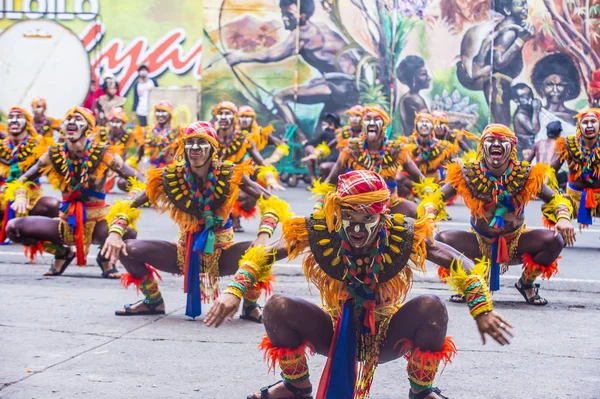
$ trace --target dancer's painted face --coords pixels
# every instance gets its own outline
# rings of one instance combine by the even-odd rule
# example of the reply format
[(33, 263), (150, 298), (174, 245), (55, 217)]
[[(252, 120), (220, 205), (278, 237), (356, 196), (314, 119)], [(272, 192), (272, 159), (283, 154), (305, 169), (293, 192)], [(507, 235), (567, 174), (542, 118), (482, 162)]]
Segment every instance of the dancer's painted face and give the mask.
[(490, 167), (499, 167), (507, 163), (512, 152), (512, 142), (508, 137), (491, 135), (484, 139), (483, 146), (485, 159), (485, 163)]
[(588, 114), (581, 119), (580, 124), (580, 128), (582, 136), (587, 139), (593, 139), (597, 137), (600, 132), (600, 121), (598, 117), (593, 114)]
[(427, 118), (422, 117), (418, 119), (416, 126), (418, 135), (423, 138), (429, 138), (431, 135), (433, 127), (433, 125), (432, 121)]
[(37, 107), (33, 107), (33, 111), (34, 117), (39, 118), (43, 116), (45, 111), (45, 108), (42, 106), (35, 106)]
[(377, 234), (380, 230), (382, 218), (382, 214), (370, 214), (347, 209), (342, 209), (342, 225), (351, 246), (357, 249), (367, 247), (373, 244)]
[(83, 114), (76, 112), (66, 120), (65, 137), (69, 142), (75, 142), (79, 140), (85, 133), (88, 129), (89, 125)]
[(14, 135), (18, 135), (22, 133), (25, 128), (27, 122), (25, 116), (21, 112), (17, 111), (11, 111), (8, 116), (8, 128), (10, 133)]
[(232, 126), (234, 119), (234, 115), (232, 111), (228, 109), (221, 109), (216, 116), (216, 120), (219, 128), (222, 129), (227, 129)]
[(253, 121), (253, 117), (251, 116), (243, 115), (245, 116), (239, 116), (239, 123), (241, 128), (246, 130), (250, 129)]
[(170, 118), (170, 116), (168, 112), (163, 110), (156, 110), (155, 112), (155, 116), (157, 123), (162, 124), (164, 124), (168, 122)]
[(364, 118), (363, 125), (364, 130), (366, 134), (367, 140), (371, 141), (376, 140), (380, 138), (382, 134), (384, 121), (377, 113), (373, 112), (367, 112)]
[(109, 123), (110, 131), (113, 133), (117, 133), (121, 131), (123, 127), (123, 122), (122, 120), (117, 118), (114, 118), (109, 121)]
[(203, 166), (210, 161), (212, 153), (212, 148), (209, 142), (205, 139), (197, 137), (185, 139), (184, 146), (185, 151), (188, 161), (192, 167), (199, 167)]
[(439, 139), (444, 139), (447, 131), (449, 130), (448, 124), (445, 122), (439, 122), (434, 129), (436, 137)]
[(362, 120), (362, 116), (360, 115), (350, 115), (349, 118), (349, 123), (352, 128), (358, 128), (361, 126)]

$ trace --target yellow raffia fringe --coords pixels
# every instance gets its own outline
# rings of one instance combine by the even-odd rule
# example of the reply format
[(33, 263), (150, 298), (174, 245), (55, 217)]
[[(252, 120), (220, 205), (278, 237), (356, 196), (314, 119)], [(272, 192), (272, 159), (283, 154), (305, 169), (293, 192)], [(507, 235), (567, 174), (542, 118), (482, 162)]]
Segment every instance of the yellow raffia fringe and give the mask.
[(477, 161), (477, 151), (475, 150), (471, 150), (464, 152), (461, 158), (463, 164), (472, 163)]
[(286, 221), (290, 219), (294, 216), (289, 204), (285, 201), (273, 195), (266, 199), (261, 195), (261, 196), (257, 202), (258, 209), (259, 207), (261, 218), (267, 213), (271, 213), (277, 216), (280, 223), (284, 223)]
[(317, 145), (315, 149), (315, 153), (317, 154), (319, 159), (323, 159), (329, 156), (331, 152), (331, 150), (327, 144), (328, 143), (322, 142), (321, 144)]
[(250, 269), (255, 272), (257, 278), (257, 282), (264, 282), (269, 281), (271, 274), (272, 266), (275, 261), (275, 247), (266, 247), (261, 245), (255, 247), (249, 248), (241, 258), (239, 262), (239, 269)]
[(321, 177), (314, 182), (313, 187), (310, 191), (311, 191), (313, 195), (312, 194), (311, 199), (320, 198), (320, 197), (324, 197), (330, 192), (334, 192), (336, 189), (335, 185), (334, 185), (330, 183), (325, 183), (321, 181)]
[(470, 276), (476, 275), (482, 278), (483, 282), (487, 281), (490, 267), (490, 261), (486, 258), (479, 259), (475, 259), (475, 265), (469, 273), (464, 269), (462, 260), (454, 259), (450, 267), (450, 276), (445, 279), (445, 281), (452, 290), (461, 295), (465, 295), (466, 285)]
[(277, 151), (281, 152), (282, 156), (288, 156), (289, 154), (289, 145), (282, 143), (283, 144), (279, 144), (276, 148), (275, 151)]
[(436, 221), (447, 220), (448, 214), (445, 208), (446, 204), (444, 200), (444, 194), (440, 191), (436, 191), (432, 193), (427, 195), (423, 199), (419, 204), (417, 210), (417, 214), (419, 218), (426, 217), (426, 207), (429, 205), (433, 206), (437, 212)]
[(142, 182), (134, 176), (130, 176), (127, 180), (128, 184), (128, 192), (131, 193), (137, 194), (145, 190), (146, 188), (146, 184)]
[(571, 219), (573, 219), (575, 215), (574, 207), (569, 199), (560, 193), (556, 193), (552, 198), (550, 202), (542, 205), (542, 212), (544, 217), (550, 222), (554, 225), (558, 221), (557, 217), (556, 212), (559, 206), (565, 206), (568, 208)]
[(36, 187), (36, 183), (29, 181), (24, 183), (17, 180), (6, 184), (3, 196), (2, 197), (2, 206), (4, 207), (10, 201), (14, 201), (16, 198), (16, 193), (21, 190), (25, 190), (28, 199), (32, 197), (32, 188)]
[(140, 218), (141, 214), (141, 210), (131, 206), (131, 202), (123, 200), (118, 200), (110, 209), (108, 213), (105, 218), (109, 227), (111, 226), (115, 219), (118, 215), (122, 215), (126, 216), (128, 223), (128, 227), (132, 228), (137, 231), (136, 221)]
[(435, 181), (433, 177), (428, 177), (418, 183), (413, 183), (413, 185), (415, 192), (419, 198), (423, 198), (428, 195), (439, 190), (440, 186)]
[(137, 161), (136, 157), (130, 157), (124, 162), (128, 165), (134, 169), (136, 169), (137, 171), (138, 165), (138, 159)]
[(258, 169), (257, 179), (258, 181), (266, 183), (266, 179), (268, 174), (272, 174), (274, 178), (278, 180), (278, 173), (276, 168), (272, 165), (269, 165), (265, 166), (259, 166)]

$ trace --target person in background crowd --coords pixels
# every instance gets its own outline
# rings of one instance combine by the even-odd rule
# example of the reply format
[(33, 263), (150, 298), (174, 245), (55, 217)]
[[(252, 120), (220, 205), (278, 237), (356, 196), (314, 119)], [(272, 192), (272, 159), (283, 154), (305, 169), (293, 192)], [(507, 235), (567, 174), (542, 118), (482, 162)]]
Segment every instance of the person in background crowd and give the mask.
[(114, 108), (123, 107), (126, 102), (126, 98), (119, 96), (119, 86), (117, 81), (112, 78), (106, 77), (102, 87), (105, 93), (105, 94), (99, 97), (96, 108), (97, 110), (97, 123), (102, 126), (106, 125), (108, 116)]
[(339, 152), (336, 147), (337, 140), (336, 135), (336, 131), (340, 126), (340, 120), (338, 116), (331, 113), (326, 113), (321, 121), (321, 133), (310, 140), (304, 142), (305, 156), (302, 161), (306, 162), (312, 184), (317, 179), (316, 172), (317, 160), (321, 159), (323, 163), (327, 163), (324, 168), (320, 170), (321, 175), (325, 177), (328, 176), (339, 155)]
[(102, 88), (98, 84), (98, 83), (95, 79), (91, 79), (90, 84), (89, 91), (86, 99), (83, 104), (84, 107), (94, 111), (94, 106), (99, 97), (105, 94)]
[[(556, 140), (560, 137), (563, 130), (562, 125), (560, 121), (553, 121), (546, 126), (546, 130), (548, 138), (536, 142), (530, 150), (523, 150), (524, 160), (530, 162), (535, 159), (537, 163), (542, 163), (550, 165), (555, 153)], [(557, 180), (560, 188), (564, 191), (568, 180), (566, 171), (561, 169), (556, 174)]]
[(134, 100), (132, 110), (132, 121), (135, 121), (137, 116), (138, 125), (143, 127), (147, 126), (148, 120), (147, 120), (149, 112), (149, 92), (153, 87), (158, 87), (158, 82), (154, 79), (149, 77), (149, 68), (145, 65), (140, 65), (138, 69), (138, 78), (133, 86)]

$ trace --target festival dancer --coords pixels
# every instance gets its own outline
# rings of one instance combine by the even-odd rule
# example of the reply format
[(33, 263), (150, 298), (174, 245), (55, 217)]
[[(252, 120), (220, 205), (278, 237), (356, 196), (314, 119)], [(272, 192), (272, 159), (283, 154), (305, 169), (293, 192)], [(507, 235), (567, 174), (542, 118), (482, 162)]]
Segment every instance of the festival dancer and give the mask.
[[(39, 252), (44, 251), (54, 254), (54, 262), (45, 276), (60, 276), (75, 258), (79, 266), (85, 266), (87, 262), (86, 258), (91, 244), (103, 244), (108, 235), (108, 227), (104, 218), (109, 211), (105, 201), (105, 188), (108, 169), (113, 170), (121, 177), (126, 178), (135, 176), (135, 171), (125, 163), (120, 156), (111, 152), (108, 144), (95, 142), (92, 137), (95, 126), (95, 119), (90, 110), (80, 107), (74, 107), (67, 112), (65, 119), (64, 143), (51, 146), (39, 159), (36, 164), (19, 178), (13, 207), (19, 212), (27, 203), (26, 193), (30, 184), (35, 181), (43, 174), (47, 174), (50, 183), (58, 190), (62, 191), (62, 201), (59, 218), (32, 216), (14, 219), (7, 224), (6, 233), (11, 241), (29, 246), (35, 246)], [(119, 278), (120, 276), (114, 264), (100, 254), (96, 259), (104, 278)], [(136, 234), (132, 228), (125, 231), (126, 238), (135, 238)], [(70, 247), (75, 246), (75, 253)]]
[(153, 128), (149, 126), (145, 128), (144, 139), (144, 144), (139, 147), (137, 155), (137, 162), (132, 166), (138, 169), (138, 164), (145, 155), (149, 157), (150, 168), (161, 168), (173, 162), (173, 158), (175, 150), (174, 144), (181, 135), (181, 129), (177, 126), (172, 126), (172, 105), (167, 101), (161, 101), (154, 107), (155, 119), (156, 123)]
[(40, 97), (34, 97), (31, 104), (33, 112), (33, 124), (35, 129), (39, 135), (45, 138), (54, 139), (54, 131), (60, 130), (60, 119), (54, 119), (50, 118), (45, 115), (47, 107), (47, 103), (45, 99)]
[(449, 122), (447, 114), (445, 112), (435, 110), (431, 114), (434, 120), (434, 128), (435, 138), (442, 141), (446, 141), (455, 146), (458, 146), (461, 151), (468, 152), (472, 150), (470, 143), (472, 141), (478, 141), (479, 137), (465, 130), (450, 129), (448, 124)]
[[(201, 301), (206, 303), (219, 296), (218, 277), (235, 273), (239, 259), (249, 246), (249, 242), (235, 243), (229, 216), (240, 190), (255, 198), (259, 198), (258, 205), (261, 210), (261, 221), (255, 245), (264, 245), (272, 235), (279, 221), (283, 221), (291, 216), (287, 203), (273, 196), (246, 175), (252, 173), (252, 168), (243, 163), (236, 164), (219, 160), (219, 143), (217, 133), (209, 122), (196, 122), (187, 127), (177, 143), (176, 162), (166, 167), (149, 171), (147, 188), (131, 202), (118, 202), (108, 215), (110, 235), (101, 253), (115, 261), (118, 257), (127, 270), (122, 280), (124, 287), (134, 284), (144, 295), (144, 299), (115, 312), (118, 316), (165, 314), (165, 305), (156, 280), (158, 276), (156, 269), (175, 274), (185, 274), (184, 291), (188, 293), (186, 315), (195, 318), (201, 314)], [(180, 228), (178, 243), (153, 240), (123, 240), (123, 233), (128, 226), (133, 226), (140, 213), (136, 208), (149, 201), (160, 212), (169, 212), (172, 219)], [(266, 272), (244, 296), (242, 318), (262, 323), (262, 311), (256, 302), (264, 288), (269, 292), (270, 272)]]
[(417, 205), (413, 202), (399, 196), (397, 190), (396, 175), (403, 170), (416, 182), (422, 182), (426, 179), (411, 159), (403, 144), (400, 140), (388, 140), (385, 133), (390, 120), (388, 115), (381, 107), (366, 107), (364, 111), (363, 123), (364, 133), (362, 137), (349, 139), (348, 147), (343, 151), (328, 177), (321, 183), (315, 184), (313, 191), (317, 199), (317, 207), (320, 207), (327, 193), (335, 190), (334, 184), (337, 180), (338, 176), (350, 170), (370, 170), (380, 174), (386, 181), (391, 193), (389, 207), (394, 213), (401, 213), (412, 217), (416, 217)]
[(353, 106), (345, 112), (348, 116), (348, 125), (343, 126), (341, 129), (336, 130), (336, 134), (337, 148), (341, 151), (348, 146), (348, 140), (352, 138), (361, 138), (363, 131), (363, 127), (362, 125), (364, 112), (365, 110), (363, 106), (357, 104)]
[[(255, 145), (242, 130), (238, 128), (238, 118), (237, 120), (238, 109), (236, 105), (229, 101), (221, 101), (213, 110), (213, 114), (218, 135), (219, 146), (218, 157), (220, 161), (227, 161), (237, 164), (248, 162), (252, 162), (260, 168), (256, 177), (263, 187), (276, 190), (286, 190), (279, 184), (277, 171), (272, 165), (268, 165), (262, 157)], [(238, 199), (232, 210), (232, 214), (233, 228), (234, 232), (245, 232), (241, 225), (241, 218), (249, 219), (256, 215), (256, 199), (241, 192)]]
[[(128, 120), (127, 115), (121, 107), (116, 107), (109, 112), (107, 118), (108, 126), (97, 126), (96, 140), (106, 143), (113, 148), (113, 152), (129, 162), (128, 158), (128, 154), (136, 151), (139, 146), (143, 144), (143, 132), (140, 126), (132, 127), (126, 127)], [(109, 171), (109, 175), (106, 184), (106, 192), (110, 193), (116, 181), (119, 189), (127, 192), (130, 187), (125, 179), (119, 178), (115, 172)], [(143, 178), (139, 175), (138, 178)]]
[(567, 162), (569, 172), (567, 190), (567, 195), (571, 198), (576, 210), (580, 230), (590, 226), (600, 206), (600, 141), (597, 137), (600, 133), (600, 108), (591, 108), (576, 115), (578, 122), (575, 136), (556, 138), (555, 156), (551, 167), (558, 172), (563, 164)]
[(0, 214), (2, 222), (0, 232), (0, 244), (5, 242), (6, 238), (5, 230), (8, 222), (16, 217), (21, 217), (29, 215), (44, 216), (52, 218), (58, 216), (60, 201), (52, 197), (43, 197), (43, 191), (39, 180), (34, 180), (27, 184), (24, 190), (17, 190), (21, 186), (17, 180), (33, 166), (48, 147), (49, 141), (37, 133), (33, 125), (33, 120), (31, 114), (23, 108), (13, 107), (9, 110), (8, 119), (8, 133), (11, 135), (0, 143)]
[(267, 145), (274, 145), (276, 147), (271, 156), (265, 159), (265, 163), (268, 165), (274, 164), (289, 154), (289, 146), (286, 144), (279, 138), (274, 135), (274, 129), (272, 125), (264, 127), (259, 126), (256, 120), (256, 113), (254, 109), (247, 105), (245, 105), (240, 107), (237, 115), (241, 131), (246, 134), (248, 140), (254, 143), (257, 151), (261, 152), (265, 149)]
[[(548, 301), (537, 294), (539, 285), (534, 283), (538, 277), (548, 279), (558, 272), (557, 260), (565, 244), (573, 245), (575, 241), (574, 230), (570, 221), (573, 210), (570, 201), (544, 184), (550, 166), (542, 164), (531, 165), (527, 162), (519, 162), (516, 156), (517, 137), (508, 127), (498, 124), (491, 124), (485, 128), (478, 145), (478, 157), (476, 161), (462, 165), (455, 163), (448, 164), (446, 183), (438, 192), (432, 194), (419, 205), (419, 215), (427, 214), (432, 217), (443, 218), (445, 200), (459, 194), (470, 211), (472, 231), (443, 231), (436, 236), (436, 240), (446, 243), (471, 259), (485, 257), (492, 260), (489, 281), (490, 289), (497, 292), (500, 288), (500, 277), (511, 264), (523, 264), (523, 274), (515, 286), (529, 304), (537, 306), (547, 305)], [(529, 230), (525, 228), (523, 208), (536, 196), (546, 203), (541, 207), (549, 230)], [(452, 301), (461, 301), (460, 297), (454, 296)]]
[[(413, 270), (423, 271), (425, 258), (452, 270), (452, 284), (466, 294), (471, 304), (470, 309), (484, 342), (486, 333), (502, 345), (509, 344), (513, 327), (494, 311), (490, 294), (484, 281), (485, 262), (475, 267), (469, 259), (461, 259), (461, 253), (441, 243), (434, 243), (431, 237), (431, 224), (425, 219), (415, 222), (401, 214), (391, 214), (388, 207), (390, 192), (384, 179), (373, 171), (357, 170), (340, 175), (336, 191), (328, 194), (323, 212), (291, 219), (283, 224), (283, 236), (278, 249), (278, 256), (293, 259), (303, 254), (304, 276), (320, 290), (323, 308), (305, 300), (274, 294), (264, 308), (264, 322), (267, 333), (260, 345), (272, 370), (278, 362), (284, 380), (263, 389), (248, 398), (310, 398), (312, 391), (306, 354), (317, 352), (328, 357), (316, 398), (363, 398), (369, 395), (374, 373), (379, 363), (391, 361), (404, 356), (408, 361), (407, 370), (411, 388), (409, 398), (446, 398), (432, 385), (440, 363), (449, 363), (457, 351), (452, 339), (446, 336), (448, 317), (446, 308), (438, 297), (431, 295), (418, 296), (404, 303), (411, 286)], [(244, 255), (234, 281), (209, 312), (205, 323), (217, 326), (236, 309), (244, 292), (255, 280), (252, 276), (239, 285), (240, 277), (257, 275), (265, 267)]]

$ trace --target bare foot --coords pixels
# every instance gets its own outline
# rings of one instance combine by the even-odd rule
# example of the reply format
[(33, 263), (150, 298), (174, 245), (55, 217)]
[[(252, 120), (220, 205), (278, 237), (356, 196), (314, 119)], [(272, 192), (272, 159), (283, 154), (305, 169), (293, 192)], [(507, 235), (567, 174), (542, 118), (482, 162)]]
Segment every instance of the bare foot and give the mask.
[[(283, 381), (279, 381), (281, 382), (275, 384), (268, 389), (268, 397), (274, 399), (286, 399), (295, 397), (293, 393), (284, 386)], [(293, 386), (299, 389), (304, 389), (313, 387), (312, 386), (309, 380), (293, 383)], [(261, 393), (259, 392), (248, 397), (255, 399), (261, 399)], [(307, 398), (312, 395), (308, 394), (304, 396), (299, 396), (299, 398), (305, 397)]]
[(134, 314), (147, 312), (152, 311), (160, 312), (164, 312), (166, 308), (164, 301), (163, 301), (154, 308), (149, 307), (143, 300), (136, 303), (131, 305), (126, 305), (125, 309), (121, 309), (114, 312), (118, 315), (125, 314)]

